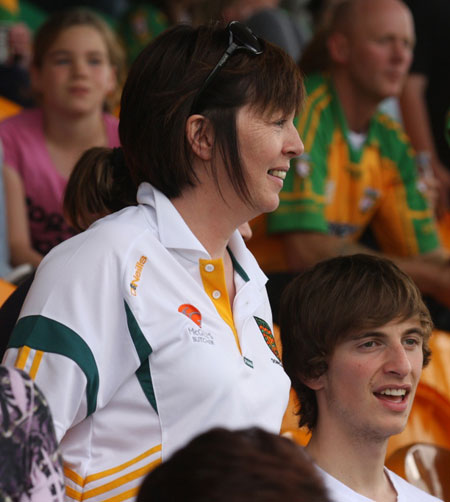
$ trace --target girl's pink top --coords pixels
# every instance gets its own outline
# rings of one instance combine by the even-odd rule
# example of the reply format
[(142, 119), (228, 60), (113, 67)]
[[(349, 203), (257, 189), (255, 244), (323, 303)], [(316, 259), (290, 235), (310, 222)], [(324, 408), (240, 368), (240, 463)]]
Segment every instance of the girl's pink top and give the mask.
[[(7, 119), (0, 123), (0, 140), (3, 146), (4, 154), (4, 163), (18, 172), (24, 185), (29, 219), (32, 247), (40, 253), (45, 254), (53, 247), (74, 234), (73, 229), (65, 222), (62, 211), (64, 193), (67, 181), (56, 168), (51, 159), (46, 144), (43, 126), (43, 114), (41, 109), (31, 109), (24, 111), (17, 115)], [(120, 145), (118, 134), (118, 119), (108, 114), (103, 115), (109, 146), (116, 147)]]

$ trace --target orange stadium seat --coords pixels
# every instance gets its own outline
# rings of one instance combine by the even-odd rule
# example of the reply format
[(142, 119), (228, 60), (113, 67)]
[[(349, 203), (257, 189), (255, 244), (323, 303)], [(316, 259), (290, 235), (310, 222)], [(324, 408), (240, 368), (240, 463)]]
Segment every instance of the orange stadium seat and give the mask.
[(386, 466), (414, 485), (443, 500), (446, 502), (450, 502), (450, 450), (441, 447), (436, 445), (424, 443), (417, 443), (400, 448), (387, 459)]
[(5, 119), (18, 113), (22, 110), (22, 107), (16, 103), (13, 102), (1, 96), (0, 97), (0, 121)]
[(0, 306), (1, 306), (16, 288), (16, 286), (0, 278)]
[(446, 212), (440, 219), (438, 225), (438, 227), (442, 244), (445, 249), (450, 250), (450, 212)]

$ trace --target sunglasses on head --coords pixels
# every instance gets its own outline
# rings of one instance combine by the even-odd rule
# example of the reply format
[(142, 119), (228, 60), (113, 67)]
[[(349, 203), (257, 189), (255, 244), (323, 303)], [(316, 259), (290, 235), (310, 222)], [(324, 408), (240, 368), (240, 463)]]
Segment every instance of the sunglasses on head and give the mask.
[(264, 41), (255, 35), (253, 33), (247, 26), (237, 21), (231, 21), (227, 26), (226, 30), (229, 36), (229, 43), (228, 47), (216, 65), (206, 78), (200, 89), (195, 96), (191, 110), (191, 114), (199, 113), (200, 109), (198, 106), (202, 95), (211, 84), (221, 69), (232, 55), (238, 52), (245, 52), (252, 55), (259, 55), (263, 53), (264, 49)]

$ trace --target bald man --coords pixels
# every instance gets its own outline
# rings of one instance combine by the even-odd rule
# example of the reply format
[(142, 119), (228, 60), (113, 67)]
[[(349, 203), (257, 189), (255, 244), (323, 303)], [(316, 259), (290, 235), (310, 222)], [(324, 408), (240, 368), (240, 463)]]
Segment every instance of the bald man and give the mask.
[[(283, 245), (283, 257), (269, 270), (262, 259), (260, 263), (265, 272), (296, 272), (327, 258), (356, 252), (377, 253), (388, 257), (412, 277), (423, 293), (445, 305), (444, 313), (450, 305), (450, 268), (447, 255), (441, 248), (432, 211), (418, 181), (414, 150), (399, 123), (379, 112), (379, 105), (385, 98), (398, 96), (402, 89), (410, 66), (415, 39), (412, 16), (408, 8), (400, 0), (341, 0), (326, 17), (327, 23), (317, 33), (299, 66), (306, 74), (307, 102), (298, 119), (298, 128), (305, 146), (305, 153), (293, 162), (280, 196), (281, 202), (277, 212), (268, 215), (268, 229)], [(441, 329), (450, 329), (444, 315), (444, 323), (432, 318)], [(253, 249), (258, 260), (258, 249)]]

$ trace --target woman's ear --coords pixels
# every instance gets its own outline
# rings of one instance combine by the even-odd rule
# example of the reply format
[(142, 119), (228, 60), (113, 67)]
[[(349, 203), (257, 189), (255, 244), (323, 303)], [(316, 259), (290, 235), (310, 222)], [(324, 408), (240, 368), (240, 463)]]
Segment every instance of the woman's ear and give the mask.
[(209, 120), (201, 114), (196, 114), (189, 117), (186, 123), (186, 135), (193, 152), (201, 159), (205, 161), (211, 160), (212, 156), (212, 150), (214, 142), (214, 135), (212, 126)]

